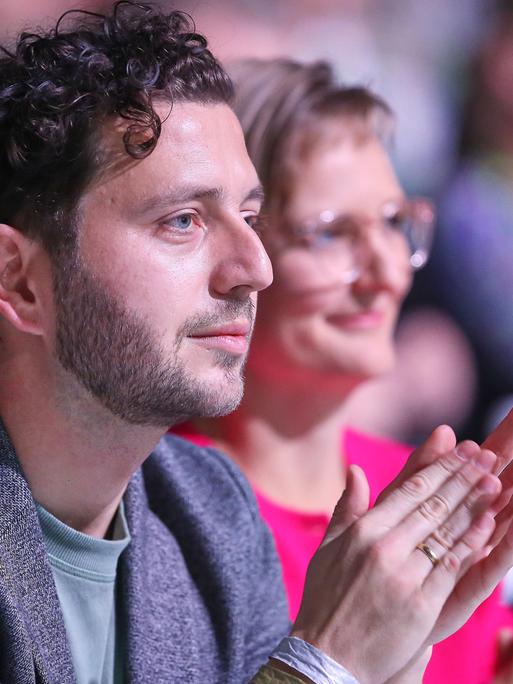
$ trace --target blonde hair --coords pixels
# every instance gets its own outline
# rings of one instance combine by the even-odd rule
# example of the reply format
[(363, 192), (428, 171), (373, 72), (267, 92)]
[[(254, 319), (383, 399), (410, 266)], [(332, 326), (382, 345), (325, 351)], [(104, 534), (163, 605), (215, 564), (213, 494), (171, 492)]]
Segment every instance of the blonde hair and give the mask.
[(347, 87), (337, 83), (331, 66), (325, 60), (305, 64), (288, 59), (275, 59), (269, 60), (247, 59), (232, 64), (228, 70), (235, 84), (234, 109), (242, 125), (249, 154), (255, 166), (265, 190), (267, 208), (281, 210), (287, 202), (287, 188), (290, 184), (291, 175), (299, 160), (304, 159), (326, 134), (328, 129), (360, 141), (374, 135), (386, 144), (390, 141), (393, 129), (393, 116), (389, 107), (380, 97), (363, 87)]

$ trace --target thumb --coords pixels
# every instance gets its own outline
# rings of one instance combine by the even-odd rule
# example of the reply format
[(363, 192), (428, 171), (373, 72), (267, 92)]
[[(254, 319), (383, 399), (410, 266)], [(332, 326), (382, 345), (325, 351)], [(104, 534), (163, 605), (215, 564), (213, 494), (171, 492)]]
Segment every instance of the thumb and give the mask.
[(440, 425), (436, 428), (435, 428), (424, 444), (424, 446), (438, 453), (446, 453), (456, 447), (456, 437), (452, 428), (447, 425)]
[(435, 428), (423, 444), (414, 451), (408, 460), (407, 464), (403, 471), (406, 475), (405, 479), (421, 469), (432, 463), (439, 457), (455, 448), (456, 444), (456, 437), (452, 428), (447, 425), (441, 425)]
[(324, 538), (321, 544), (321, 547), (326, 545), (339, 536), (364, 514), (368, 511), (369, 506), (370, 494), (368, 482), (364, 472), (359, 466), (351, 465), (347, 472), (346, 487), (334, 510), (333, 515)]

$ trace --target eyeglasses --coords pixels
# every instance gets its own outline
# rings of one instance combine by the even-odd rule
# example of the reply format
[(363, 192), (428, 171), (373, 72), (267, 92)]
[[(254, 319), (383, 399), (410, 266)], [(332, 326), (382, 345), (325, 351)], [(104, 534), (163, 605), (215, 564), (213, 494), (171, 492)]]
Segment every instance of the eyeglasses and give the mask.
[(388, 248), (390, 254), (403, 255), (413, 270), (418, 270), (424, 266), (428, 259), (432, 243), (435, 219), (435, 208), (429, 200), (422, 198), (414, 198), (398, 202), (392, 201), (386, 202), (382, 207), (377, 221), (369, 216), (352, 214), (340, 214), (325, 209), (316, 219), (299, 224), (286, 226), (279, 236), (273, 230), (272, 245), (279, 248), (294, 247), (306, 251), (316, 258), (320, 268), (327, 269), (326, 276), (335, 269), (339, 278), (348, 283), (354, 282), (359, 277), (364, 266), (368, 261), (372, 244), (378, 242)]

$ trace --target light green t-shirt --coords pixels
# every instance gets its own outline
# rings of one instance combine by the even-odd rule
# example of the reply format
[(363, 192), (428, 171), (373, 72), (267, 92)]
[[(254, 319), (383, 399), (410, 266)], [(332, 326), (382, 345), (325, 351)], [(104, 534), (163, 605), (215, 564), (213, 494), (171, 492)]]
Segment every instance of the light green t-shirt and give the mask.
[(122, 503), (117, 513), (112, 540), (97, 539), (79, 532), (67, 526), (38, 504), (36, 505), (63, 615), (78, 684), (121, 684), (123, 680), (123, 661), (120, 635), (116, 633), (116, 574), (119, 557), (128, 544), (130, 539)]

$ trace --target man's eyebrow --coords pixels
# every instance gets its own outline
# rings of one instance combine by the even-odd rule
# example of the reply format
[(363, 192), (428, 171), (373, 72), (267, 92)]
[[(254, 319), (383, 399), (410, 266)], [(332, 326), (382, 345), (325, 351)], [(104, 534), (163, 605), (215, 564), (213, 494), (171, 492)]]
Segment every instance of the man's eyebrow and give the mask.
[[(175, 189), (163, 194), (160, 194), (145, 198), (138, 208), (138, 213), (144, 214), (149, 211), (157, 211), (164, 210), (173, 205), (202, 200), (213, 200), (218, 201), (222, 199), (225, 194), (222, 188), (217, 187), (197, 186), (189, 187), (181, 189)], [(264, 192), (261, 185), (256, 185), (244, 198), (243, 202), (254, 200), (264, 201)]]
[(265, 200), (265, 193), (262, 185), (258, 185), (252, 189), (244, 199), (243, 202), (254, 200), (259, 200), (262, 204)]
[(156, 194), (143, 200), (138, 208), (138, 212), (143, 214), (151, 210), (163, 210), (175, 204), (179, 204), (206, 199), (217, 200), (221, 199), (223, 195), (222, 189), (217, 187), (197, 186), (188, 186), (184, 188), (173, 189), (168, 192)]

